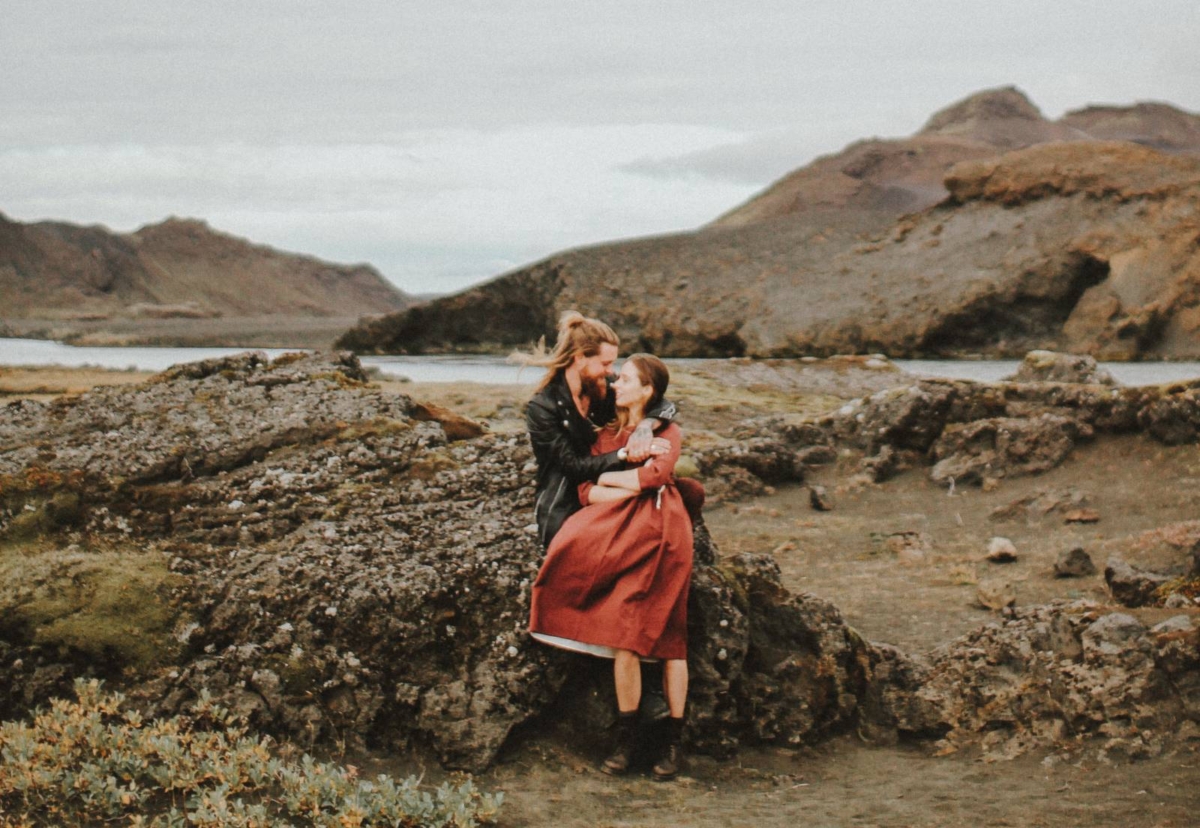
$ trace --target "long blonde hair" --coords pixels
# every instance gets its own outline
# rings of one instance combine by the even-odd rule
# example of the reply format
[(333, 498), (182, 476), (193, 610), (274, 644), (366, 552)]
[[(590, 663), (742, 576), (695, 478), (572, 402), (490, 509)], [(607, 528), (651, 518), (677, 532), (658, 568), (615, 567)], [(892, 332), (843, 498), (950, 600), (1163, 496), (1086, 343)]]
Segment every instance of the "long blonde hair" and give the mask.
[(571, 365), (576, 355), (588, 357), (596, 355), (604, 343), (619, 346), (619, 339), (611, 327), (597, 319), (585, 317), (576, 310), (566, 310), (559, 318), (556, 343), (552, 351), (547, 353), (543, 336), (531, 354), (516, 352), (510, 355), (509, 360), (528, 366), (542, 366), (548, 368), (538, 386), (537, 392), (542, 391), (564, 370)]
[[(657, 357), (644, 353), (637, 353), (626, 358), (626, 363), (633, 363), (642, 386), (650, 385), (653, 390), (643, 409), (643, 416), (646, 409), (651, 408), (663, 399), (669, 383), (669, 372), (665, 364)], [(629, 426), (630, 410), (617, 408), (615, 419), (605, 426), (619, 433)]]

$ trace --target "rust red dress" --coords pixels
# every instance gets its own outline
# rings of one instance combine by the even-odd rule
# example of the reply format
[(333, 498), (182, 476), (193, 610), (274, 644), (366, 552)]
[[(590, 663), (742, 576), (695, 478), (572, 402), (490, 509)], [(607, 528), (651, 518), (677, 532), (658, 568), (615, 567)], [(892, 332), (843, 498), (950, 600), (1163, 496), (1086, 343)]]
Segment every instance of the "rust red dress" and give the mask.
[[(617, 649), (629, 650), (647, 659), (685, 659), (687, 652), (687, 600), (693, 560), (692, 523), (673, 479), (673, 471), (680, 452), (681, 431), (672, 423), (658, 435), (668, 440), (671, 449), (637, 470), (642, 493), (620, 501), (589, 504), (568, 518), (554, 538), (533, 587), (530, 630), (535, 638), (552, 645), (611, 658)], [(599, 455), (625, 445), (631, 433), (603, 430), (591, 450)], [(579, 486), (581, 502), (587, 503), (591, 482)]]

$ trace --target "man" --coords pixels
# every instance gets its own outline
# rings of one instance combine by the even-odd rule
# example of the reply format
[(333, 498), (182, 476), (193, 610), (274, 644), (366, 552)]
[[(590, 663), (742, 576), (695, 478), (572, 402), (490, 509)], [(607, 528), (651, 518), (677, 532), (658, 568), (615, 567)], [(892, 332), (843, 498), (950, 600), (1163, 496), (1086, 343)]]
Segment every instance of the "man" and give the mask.
[(609, 326), (599, 320), (586, 318), (575, 311), (566, 311), (560, 319), (556, 345), (548, 356), (529, 360), (530, 364), (547, 366), (547, 372), (526, 408), (526, 422), (538, 467), (535, 510), (539, 539), (545, 549), (565, 520), (581, 507), (577, 492), (578, 484), (598, 478), (603, 472), (622, 469), (667, 451), (667, 442), (653, 436), (654, 429), (674, 418), (677, 408), (667, 399), (649, 411), (624, 449), (593, 457), (590, 453), (597, 429), (615, 417), (615, 397), (608, 384), (618, 355), (618, 338)]

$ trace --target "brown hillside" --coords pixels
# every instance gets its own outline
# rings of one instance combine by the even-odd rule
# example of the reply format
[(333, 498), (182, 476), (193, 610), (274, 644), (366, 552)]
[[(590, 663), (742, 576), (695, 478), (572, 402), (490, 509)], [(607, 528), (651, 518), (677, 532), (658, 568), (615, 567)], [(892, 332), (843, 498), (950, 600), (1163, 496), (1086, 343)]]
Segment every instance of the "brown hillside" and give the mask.
[(399, 310), (412, 302), (368, 265), (338, 265), (260, 245), (215, 231), (202, 221), (173, 218), (126, 235), (104, 229), (52, 222), (21, 224), (0, 215), (0, 316), (9, 321), (35, 318), (69, 320), (183, 317), (342, 317)]
[[(1133, 106), (1129, 135), (1171, 135), (1176, 155), (1149, 148), (1153, 141), (1105, 142), (1083, 131), (1081, 113), (1050, 123), (1015, 89), (984, 92), (937, 113), (913, 139), (863, 142), (791, 174), (746, 204), (697, 232), (608, 244), (559, 254), (466, 291), (353, 329), (340, 342), (361, 351), (406, 352), (501, 349), (530, 342), (550, 330), (559, 311), (575, 306), (613, 322), (630, 345), (673, 356), (790, 355), (883, 351), (893, 355), (1019, 355), (1033, 347), (1070, 348), (1115, 358), (1200, 357), (1199, 261), (1200, 164), (1180, 137), (1193, 115), (1161, 113), (1150, 105)], [(1100, 125), (1116, 117), (1092, 115)]]
[(1089, 136), (1072, 127), (1051, 122), (1019, 91), (1011, 87), (981, 92), (934, 114), (917, 135), (901, 139), (871, 139), (855, 143), (836, 154), (825, 156), (783, 178), (759, 195), (713, 222), (712, 227), (736, 227), (821, 208), (876, 211), (892, 216), (922, 210), (942, 200), (948, 194), (942, 183), (946, 171), (959, 161), (994, 156), (1000, 151), (1053, 141), (1085, 139)]
[(1058, 123), (1078, 129), (1098, 139), (1126, 141), (1143, 144), (1165, 152), (1195, 154), (1200, 154), (1200, 115), (1191, 114), (1164, 103), (1139, 103), (1131, 107), (1095, 106), (1068, 113)]

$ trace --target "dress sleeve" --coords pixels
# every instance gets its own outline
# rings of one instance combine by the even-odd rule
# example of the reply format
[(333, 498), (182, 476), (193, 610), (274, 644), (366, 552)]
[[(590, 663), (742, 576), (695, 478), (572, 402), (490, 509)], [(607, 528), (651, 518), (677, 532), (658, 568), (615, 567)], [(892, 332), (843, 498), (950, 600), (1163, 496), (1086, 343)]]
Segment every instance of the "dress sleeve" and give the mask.
[[(616, 456), (616, 449), (611, 445), (602, 432), (592, 446), (590, 452), (593, 457)], [(590, 491), (596, 484), (594, 479), (587, 479), (578, 484), (577, 488), (579, 501), (584, 506), (589, 505)], [(623, 460), (620, 465), (624, 466)]]
[(661, 431), (658, 436), (669, 441), (670, 447), (668, 452), (653, 458), (644, 465), (637, 469), (640, 487), (644, 490), (657, 488), (671, 481), (676, 463), (681, 453), (681, 430), (673, 423)]
[(589, 505), (590, 492), (595, 484), (591, 481), (586, 481), (578, 485), (578, 496), (581, 505), (585, 506)]

